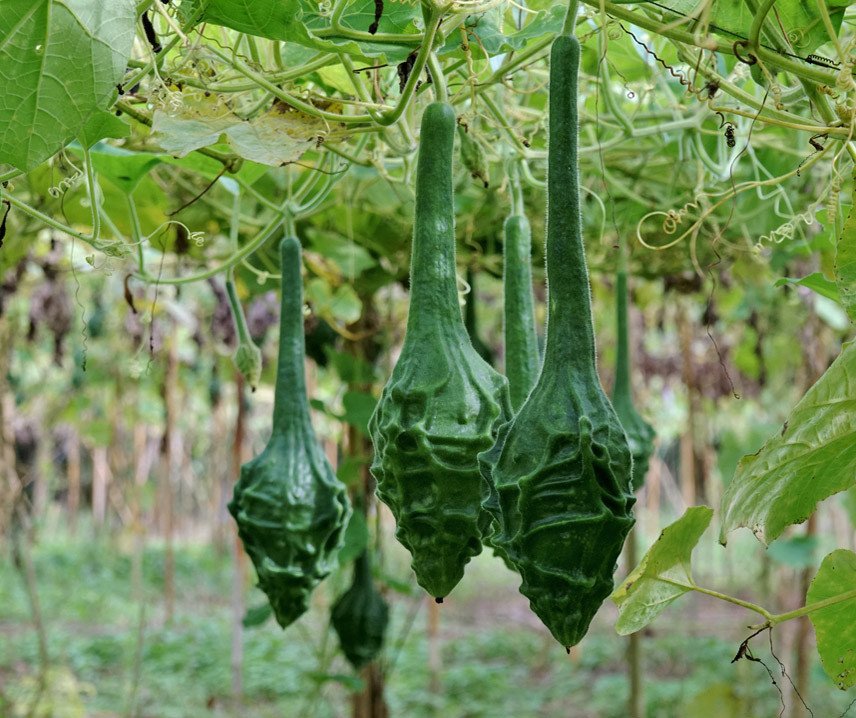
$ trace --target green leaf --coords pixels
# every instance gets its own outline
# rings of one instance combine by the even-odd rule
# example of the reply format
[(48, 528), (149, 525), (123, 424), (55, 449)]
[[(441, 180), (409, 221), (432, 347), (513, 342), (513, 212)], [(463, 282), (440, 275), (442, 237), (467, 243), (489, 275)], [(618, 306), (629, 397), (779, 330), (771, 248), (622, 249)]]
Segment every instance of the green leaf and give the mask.
[(377, 263), (365, 249), (353, 241), (330, 232), (314, 231), (310, 230), (309, 237), (312, 249), (316, 251), (336, 264), (343, 276), (352, 279), (358, 276), (368, 269), (375, 267)]
[(266, 602), (247, 608), (241, 624), (246, 628), (256, 627), (264, 624), (273, 615), (273, 611), (269, 601), (264, 601)]
[(369, 533), (368, 528), (364, 514), (360, 511), (355, 510), (352, 514), (344, 535), (344, 543), (338, 555), (338, 560), (340, 565), (344, 565), (354, 560), (363, 553), (368, 544), (369, 538)]
[(344, 421), (358, 428), (364, 435), (368, 435), (368, 423), (377, 403), (377, 399), (371, 393), (352, 391), (347, 391), (343, 398), (343, 405), (345, 410)]
[(768, 554), (775, 562), (799, 569), (811, 567), (816, 565), (815, 554), (818, 543), (817, 536), (795, 536), (775, 542), (768, 548)]
[(345, 674), (337, 674), (321, 672), (311, 672), (309, 675), (312, 680), (319, 684), (323, 684), (329, 682), (334, 682), (339, 683), (350, 692), (355, 693), (360, 693), (365, 690), (365, 685), (361, 678), (353, 675)]
[(854, 186), (854, 204), (851, 208), (841, 234), (836, 243), (836, 252), (834, 264), (836, 283), (840, 296), (840, 302), (844, 307), (851, 321), (856, 320), (856, 212), (856, 186)]
[[(800, 0), (777, 0), (774, 9), (767, 14), (767, 24), (782, 29), (787, 36), (793, 52), (806, 56), (831, 39), (826, 31), (822, 17), (813, 3), (805, 3)], [(755, 16), (743, 0), (718, 0), (710, 5), (710, 12), (705, 19), (711, 31), (725, 36), (730, 43), (739, 38), (745, 38)], [(666, 0), (657, 4), (675, 11), (663, 13), (667, 18), (676, 19), (690, 15), (698, 6), (697, 0)], [(852, 0), (829, 0), (825, 3), (834, 31), (838, 32), (846, 7)], [(696, 23), (691, 22), (684, 28), (690, 32), (696, 30)]]
[(104, 3), (84, 0), (3, 0), (3, 26), (0, 30), (0, 163), (8, 163), (23, 171), (28, 171), (53, 155), (73, 139), (82, 135), (91, 140), (95, 127), (89, 123), (92, 118), (108, 108), (125, 71), (134, 37), (136, 14), (134, 0), (116, 0)]
[(692, 551), (711, 522), (713, 510), (706, 506), (696, 506), (688, 509), (682, 517), (662, 531), (658, 539), (645, 555), (640, 563), (614, 592), (611, 597), (619, 608), (619, 617), (615, 630), (621, 635), (633, 633), (643, 628), (655, 619), (669, 604), (692, 589), (691, 560)]
[(841, 296), (839, 292), (839, 288), (836, 283), (828, 279), (818, 271), (801, 278), (781, 278), (776, 281), (774, 286), (779, 287), (786, 285), (794, 285), (805, 286), (820, 295), (836, 302), (841, 303)]
[[(369, 40), (359, 43), (334, 37), (320, 37), (314, 32), (330, 28), (329, 12), (322, 12), (318, 3), (311, 0), (255, 0), (251, 3), (241, 0), (183, 0), (180, 13), (187, 19), (193, 17), (199, 22), (212, 23), (257, 36), (294, 43), (320, 51), (341, 51), (360, 57), (377, 57), (386, 56), (391, 63), (403, 60), (416, 47), (374, 43)], [(417, 34), (413, 19), (420, 16), (419, 3), (387, 3), (378, 28), (378, 32), (389, 33)], [(344, 26), (366, 33), (374, 19), (374, 0), (357, 0), (349, 3), (341, 21)]]
[(735, 684), (731, 682), (718, 682), (707, 686), (689, 700), (681, 710), (680, 715), (693, 718), (719, 718), (729, 715), (733, 716), (746, 715), (746, 706), (737, 693)]
[(78, 136), (79, 140), (84, 146), (89, 147), (104, 139), (121, 139), (130, 135), (130, 126), (113, 112), (100, 111), (91, 116)]
[(856, 486), (847, 490), (841, 497), (841, 502), (849, 518), (851, 525), (856, 529)]
[(853, 619), (856, 612), (856, 554), (840, 548), (826, 556), (808, 591), (806, 602), (809, 605), (851, 594), (851, 598), (808, 613), (816, 633), (818, 649), (824, 670), (840, 689), (845, 690), (856, 685), (856, 623)]
[(781, 431), (771, 436), (758, 452), (743, 457), (732, 480), (726, 488), (722, 503), (722, 524), (720, 541), (725, 544), (727, 533), (739, 527), (749, 527), (762, 542), (767, 543), (778, 537), (787, 526), (805, 521), (813, 512), (818, 502), (856, 484), (856, 341), (843, 346), (842, 353), (793, 409)]

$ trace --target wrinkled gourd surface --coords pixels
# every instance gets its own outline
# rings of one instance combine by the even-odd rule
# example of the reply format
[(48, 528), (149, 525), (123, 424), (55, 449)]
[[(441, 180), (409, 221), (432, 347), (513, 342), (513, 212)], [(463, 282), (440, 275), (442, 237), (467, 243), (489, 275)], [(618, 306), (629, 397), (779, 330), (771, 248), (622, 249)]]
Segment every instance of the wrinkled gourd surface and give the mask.
[(599, 381), (596, 369), (589, 282), (581, 233), (577, 154), (577, 75), (580, 51), (576, 38), (561, 35), (554, 42), (551, 53), (549, 112), (547, 250), (548, 318), (545, 357), (538, 381), (515, 417), (501, 429), (495, 446), (480, 457), (486, 478), (496, 486), (485, 506), (495, 517), (498, 532), (492, 539), (521, 574), (521, 592), (528, 597), (533, 609), (561, 644), (569, 648), (583, 638), (595, 613), (612, 590), (614, 569), (625, 538), (634, 522), (630, 510), (635, 499), (630, 491), (631, 457), (624, 431)]
[(305, 612), (311, 592), (333, 569), (350, 513), (350, 505), (344, 485), (337, 479), (317, 441), (311, 424), (304, 375), (304, 357), (303, 306), (300, 244), (295, 238), (286, 238), (281, 245), (282, 267), (282, 294), (279, 349), (272, 434), (269, 443), (260, 455), (243, 465), (228, 509), (237, 522), (239, 535), (257, 571), (259, 586), (267, 595), (279, 624), (285, 628)]
[(334, 604), (331, 614), (331, 622), (338, 636), (342, 650), (354, 668), (358, 669), (375, 659), (382, 649), (388, 622), (389, 606), (375, 587), (372, 577), (368, 553), (364, 552), (355, 562), (352, 585)]
[(491, 519), (481, 509), (483, 485), (476, 456), (493, 445), (496, 427), (510, 415), (506, 379), (491, 368), (473, 348), (461, 317), (456, 282), (452, 161), (456, 120), (452, 107), (437, 102), (427, 107), (423, 117), (416, 183), (416, 209), (412, 257), (410, 306), (403, 349), (371, 419), (370, 429), (375, 451), (371, 470), (377, 481), (377, 496), (390, 507), (397, 523), (397, 538), (412, 554), (412, 566), (419, 584), (438, 600), (446, 596), (462, 578), (465, 564), (482, 549), (481, 538)]
[(648, 470), (650, 458), (654, 449), (655, 430), (636, 410), (632, 400), (631, 377), (631, 368), (629, 348), (628, 304), (627, 271), (619, 270), (616, 276), (617, 340), (615, 383), (612, 396), (612, 402), (619, 419), (626, 433), (633, 460), (633, 490), (639, 490), (643, 484)]

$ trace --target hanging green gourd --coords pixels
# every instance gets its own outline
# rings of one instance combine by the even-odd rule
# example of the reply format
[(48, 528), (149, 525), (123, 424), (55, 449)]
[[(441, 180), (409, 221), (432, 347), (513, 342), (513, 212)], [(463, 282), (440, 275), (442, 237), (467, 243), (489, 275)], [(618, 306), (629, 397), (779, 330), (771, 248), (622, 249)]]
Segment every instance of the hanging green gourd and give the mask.
[(412, 566), (420, 585), (440, 602), (462, 578), (465, 564), (482, 549), (482, 535), (491, 518), (480, 509), (484, 485), (479, 473), (477, 455), (493, 444), (497, 426), (508, 418), (510, 410), (506, 380), (478, 356), (467, 334), (459, 306), (456, 279), (452, 164), (456, 118), (449, 104), (432, 103), (423, 114), (416, 182), (416, 207), (412, 255), (410, 306), (403, 349), (369, 424), (375, 452), (371, 470), (377, 481), (377, 496), (389, 506), (397, 522), (397, 538), (412, 553)]
[(469, 287), (469, 293), (467, 293), (464, 314), (464, 323), (471, 342), (476, 351), (487, 363), (492, 364), (493, 354), (491, 350), (481, 339), (478, 333), (478, 324), (476, 312), (477, 293), (476, 286), (476, 273), (472, 267), (468, 267), (466, 271), (466, 280)]
[(558, 36), (551, 49), (549, 108), (547, 235), (548, 318), (545, 355), (537, 383), (513, 419), (501, 428), (495, 447), (479, 456), (487, 479), (495, 485), (495, 493), (485, 506), (493, 514), (498, 530), (493, 540), (522, 575), (521, 592), (529, 598), (531, 607), (561, 644), (569, 648), (583, 638), (593, 617), (613, 588), (613, 572), (624, 541), (632, 525), (631, 458), (626, 436), (597, 376), (589, 281), (582, 238), (577, 149), (578, 138), (577, 88), (580, 47), (575, 37)]
[(373, 581), (368, 551), (364, 551), (355, 561), (352, 585), (334, 604), (331, 614), (331, 623), (339, 638), (341, 647), (347, 659), (355, 669), (359, 669), (376, 658), (382, 649), (388, 622), (389, 607), (382, 595), (377, 590)]
[(512, 210), (504, 225), (504, 267), (503, 272), (504, 310), (505, 373), (508, 380), (512, 407), (516, 411), (520, 407), (536, 382), (540, 361), (535, 323), (533, 288), (531, 265), (531, 232), (529, 222), (524, 212), (522, 192), (513, 169), (511, 175)]
[(239, 536), (256, 569), (260, 587), (267, 595), (279, 624), (285, 628), (305, 612), (311, 592), (333, 569), (350, 515), (350, 505), (345, 487), (336, 477), (316, 439), (311, 423), (304, 373), (305, 354), (303, 320), (302, 260), (299, 240), (287, 238), (281, 243), (282, 273), (282, 291), (279, 346), (272, 433), (269, 442), (261, 454), (242, 466), (241, 475), (228, 508), (237, 523)]
[(629, 346), (628, 303), (628, 282), (626, 256), (626, 249), (623, 242), (619, 249), (619, 264), (616, 276), (616, 314), (617, 336), (615, 379), (612, 396), (612, 403), (627, 436), (633, 460), (633, 487), (636, 491), (643, 485), (654, 448), (655, 429), (639, 415), (633, 404), (631, 384), (631, 364)]

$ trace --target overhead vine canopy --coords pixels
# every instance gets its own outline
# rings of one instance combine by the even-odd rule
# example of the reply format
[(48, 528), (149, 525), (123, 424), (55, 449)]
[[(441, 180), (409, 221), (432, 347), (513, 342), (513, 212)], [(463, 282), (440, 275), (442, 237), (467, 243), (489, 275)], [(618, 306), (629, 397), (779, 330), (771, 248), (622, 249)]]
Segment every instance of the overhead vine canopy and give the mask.
[[(76, 0), (12, 1), (4, 6), (5, 26), (0, 32), (0, 190), (7, 212), (2, 268), (26, 251), (28, 231), (44, 227), (87, 242), (86, 258), (94, 267), (127, 267), (142, 281), (170, 284), (206, 278), (240, 265), (267, 277), (276, 270), (271, 240), (282, 225), (312, 219), (309, 240), (323, 243), (346, 239), (385, 259), (384, 270), (392, 276), (406, 271), (407, 212), (419, 117), (429, 98), (447, 95), (458, 115), (464, 160), (474, 177), (458, 200), (474, 220), (459, 228), (481, 264), (489, 269), (502, 212), (491, 213), (489, 196), (508, 193), (509, 166), (518, 164), (529, 195), (541, 195), (545, 165), (545, 55), (567, 16), (567, 3), (527, 2), (261, 1), (250, 4), (222, 0), (91, 4)], [(847, 4), (838, 0), (808, 5), (793, 0), (617, 3), (586, 0), (572, 19), (583, 45), (582, 155), (592, 231), (635, 235), (635, 249), (672, 249), (644, 254), (639, 270), (652, 276), (692, 269), (702, 277), (725, 256), (761, 260), (807, 250), (819, 218), (828, 245), (811, 244), (825, 253), (827, 272), (806, 281), (853, 310), (853, 249), (834, 245), (845, 233), (852, 161), (854, 36)], [(365, 210), (359, 233), (325, 221), (325, 209), (344, 200)], [(353, 296), (327, 297), (342, 325), (353, 315)]]

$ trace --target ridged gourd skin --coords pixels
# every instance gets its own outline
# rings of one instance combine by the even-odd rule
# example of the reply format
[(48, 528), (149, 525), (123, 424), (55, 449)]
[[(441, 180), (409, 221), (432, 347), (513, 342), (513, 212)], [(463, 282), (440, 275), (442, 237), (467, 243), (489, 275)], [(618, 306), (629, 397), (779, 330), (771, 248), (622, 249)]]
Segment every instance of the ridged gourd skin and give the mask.
[(397, 539), (410, 551), (417, 582), (438, 601), (447, 596), (463, 576), (465, 564), (482, 550), (482, 537), (491, 519), (481, 508), (484, 488), (476, 456), (493, 445), (497, 427), (511, 416), (506, 380), (479, 356), (472, 345), (463, 322), (458, 301), (456, 278), (452, 162), (456, 121), (451, 106), (435, 102), (426, 108), (422, 121), (416, 181), (416, 205), (410, 281), (410, 306), (403, 349), (369, 424), (375, 452), (371, 470), (377, 481), (377, 496), (389, 506), (397, 522)]
[(285, 629), (307, 610), (310, 593), (335, 567), (351, 511), (345, 486), (338, 480), (316, 438), (311, 424), (304, 374), (305, 356), (300, 242), (293, 238), (285, 238), (281, 244), (282, 272), (282, 291), (279, 346), (272, 434), (264, 451), (243, 466), (228, 509), (237, 522), (239, 536), (256, 569), (259, 586), (268, 597), (278, 623)]
[(616, 275), (616, 308), (617, 340), (615, 382), (611, 399), (616, 412), (627, 436), (633, 460), (633, 490), (638, 491), (643, 485), (654, 449), (655, 429), (636, 411), (632, 398), (628, 313), (628, 285), (626, 269), (620, 268)]
[(494, 448), (480, 456), (485, 477), (496, 489), (484, 506), (493, 514), (499, 531), (492, 539), (522, 576), (520, 591), (530, 599), (530, 605), (558, 641), (569, 649), (583, 638), (595, 614), (613, 588), (613, 575), (621, 548), (632, 525), (631, 458), (628, 442), (614, 410), (597, 376), (589, 281), (583, 245), (578, 180), (577, 139), (577, 77), (581, 47), (575, 37), (561, 36), (554, 41), (551, 52), (549, 110), (547, 251), (548, 317), (545, 355), (538, 381), (515, 417), (501, 428)]
[(353, 579), (350, 587), (335, 603), (331, 612), (331, 623), (339, 638), (341, 648), (347, 659), (355, 669), (360, 669), (378, 656), (383, 647), (389, 615), (389, 606), (374, 584), (368, 552), (364, 552), (355, 562)]
[(503, 270), (504, 308), (505, 373), (508, 380), (512, 407), (515, 411), (521, 406), (537, 380), (540, 361), (535, 323), (534, 302), (532, 286), (531, 253), (531, 229), (527, 218), (522, 215), (512, 215), (507, 218), (504, 225), (504, 266)]

